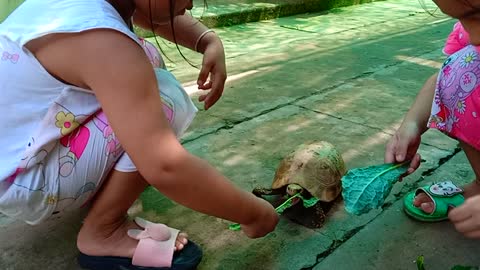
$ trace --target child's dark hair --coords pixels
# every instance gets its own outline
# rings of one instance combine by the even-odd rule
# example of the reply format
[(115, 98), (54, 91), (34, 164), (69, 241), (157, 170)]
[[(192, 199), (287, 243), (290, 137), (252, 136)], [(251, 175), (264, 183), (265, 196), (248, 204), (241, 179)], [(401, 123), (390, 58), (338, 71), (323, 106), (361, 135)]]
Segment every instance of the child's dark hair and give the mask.
[[(186, 58), (179, 47), (177, 42), (176, 37), (174, 26), (175, 8), (175, 0), (169, 0), (170, 4), (170, 22), (173, 40), (174, 43), (178, 51), (184, 60), (193, 67), (198, 68), (198, 66), (194, 64), (188, 59)], [(170, 62), (174, 62), (169, 58), (168, 58), (162, 49), (154, 32), (154, 27), (152, 11), (152, 0), (149, 0), (149, 16), (151, 27), (151, 29), (150, 29), (154, 36), (156, 44), (162, 53), (162, 55), (166, 57)], [(204, 2), (205, 8), (207, 4), (206, 0)]]
[[(457, 17), (457, 19), (463, 19), (467, 18), (480, 14), (480, 6), (476, 6), (472, 4), (469, 0), (453, 0), (451, 1), (456, 1), (470, 7), (471, 9), (465, 13)], [(433, 12), (429, 10), (428, 9), (424, 1), (425, 0), (419, 0), (420, 4), (425, 11), (429, 14), (433, 16), (435, 16), (435, 12), (439, 11), (438, 10), (438, 6)]]
[(434, 17), (436, 16), (435, 14), (438, 10), (438, 6), (435, 10), (431, 11), (428, 9), (424, 1), (423, 0), (419, 0), (419, 2), (421, 6), (424, 10), (426, 12), (430, 15)]

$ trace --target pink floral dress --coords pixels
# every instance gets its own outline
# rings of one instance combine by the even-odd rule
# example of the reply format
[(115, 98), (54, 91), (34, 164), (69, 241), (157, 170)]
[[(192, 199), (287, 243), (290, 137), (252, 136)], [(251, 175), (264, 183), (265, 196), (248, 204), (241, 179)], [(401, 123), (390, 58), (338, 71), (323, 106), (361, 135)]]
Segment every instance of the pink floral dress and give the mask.
[[(455, 44), (454, 36), (464, 32), (463, 27), (460, 29), (455, 27), (447, 42), (444, 52), (448, 51), (452, 53), (444, 63), (438, 75), (434, 98), (428, 126), (439, 130), (451, 137), (467, 143), (476, 149), (480, 151), (480, 54), (480, 46), (467, 45), (463, 44)], [(457, 39), (455, 40), (465, 42), (465, 35), (462, 34), (463, 39)]]
[(457, 22), (454, 26), (452, 31), (449, 35), (446, 41), (443, 51), (446, 55), (451, 55), (465, 47), (470, 44), (470, 40), (468, 32), (464, 29), (463, 25), (459, 22)]

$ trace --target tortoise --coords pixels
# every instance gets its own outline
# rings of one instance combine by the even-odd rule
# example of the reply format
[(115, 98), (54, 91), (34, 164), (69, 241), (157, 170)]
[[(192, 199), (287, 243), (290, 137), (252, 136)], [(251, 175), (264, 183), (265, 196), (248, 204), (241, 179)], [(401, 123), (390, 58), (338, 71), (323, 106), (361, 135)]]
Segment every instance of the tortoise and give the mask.
[(301, 192), (303, 197), (308, 199), (313, 196), (320, 200), (314, 206), (307, 208), (303, 207), (303, 203), (298, 203), (299, 199), (295, 198), (293, 202), (293, 206), (285, 210), (284, 214), (293, 221), (310, 228), (319, 228), (325, 223), (325, 216), (341, 193), (341, 178), (346, 172), (346, 167), (343, 158), (333, 145), (325, 141), (321, 141), (308, 144), (302, 144), (295, 150), (287, 155), (281, 162), (275, 173), (271, 188), (264, 188), (258, 187), (253, 190), (253, 194), (259, 197), (270, 195), (280, 195), (284, 201), (297, 193)]

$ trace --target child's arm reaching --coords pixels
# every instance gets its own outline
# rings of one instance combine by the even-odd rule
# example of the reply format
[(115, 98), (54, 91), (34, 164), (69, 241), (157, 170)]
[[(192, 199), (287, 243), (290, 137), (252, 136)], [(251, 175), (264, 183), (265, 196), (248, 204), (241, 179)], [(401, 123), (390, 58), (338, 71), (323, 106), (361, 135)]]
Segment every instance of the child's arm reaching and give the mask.
[[(174, 18), (175, 40), (180, 45), (190, 49), (196, 51), (195, 47), (199, 37), (209, 29), (199, 21), (186, 12), (184, 15), (176, 16)], [(161, 37), (170, 41), (174, 42), (171, 23), (158, 24), (150, 21), (149, 16), (138, 11), (135, 13), (133, 18), (134, 24), (140, 27), (153, 32)], [(203, 36), (201, 41), (208, 36), (216, 36), (214, 32), (210, 32)], [(201, 48), (199, 45), (198, 52), (202, 52)]]
[[(156, 24), (151, 22), (147, 15), (137, 11), (134, 16), (134, 23), (138, 26), (148, 30), (153, 30), (154, 33), (168, 40), (173, 41), (182, 46), (201, 53), (204, 55), (201, 70), (197, 82), (199, 89), (206, 90), (212, 89), (208, 94), (201, 95), (199, 100), (205, 102), (205, 110), (214, 105), (222, 95), (224, 89), (225, 81), (227, 77), (224, 48), (220, 38), (213, 32), (200, 22), (187, 13), (183, 15), (174, 17), (175, 40), (173, 34), (171, 24)], [(207, 81), (210, 74), (210, 82)]]
[(385, 163), (400, 163), (411, 159), (410, 167), (407, 174), (411, 174), (419, 167), (421, 158), (417, 151), (420, 144), (421, 136), (427, 129), (427, 125), (431, 112), (431, 108), (435, 90), (437, 73), (429, 78), (424, 85), (417, 96), (415, 101), (411, 108), (406, 115), (400, 127), (392, 138), (391, 138), (386, 147), (385, 158)]
[(206, 214), (218, 217), (242, 224), (242, 228), (249, 237), (261, 237), (274, 229), (278, 221), (278, 216), (270, 204), (248, 192), (239, 189), (210, 165), (188, 153), (177, 140), (164, 114), (156, 80), (151, 65), (141, 47), (123, 34), (109, 30), (96, 30), (73, 35), (58, 45), (54, 42), (49, 45), (63, 55), (69, 56), (48, 69), (50, 71), (79, 85), (85, 85), (93, 90), (119, 140), (146, 181), (155, 187), (166, 196), (183, 205)]

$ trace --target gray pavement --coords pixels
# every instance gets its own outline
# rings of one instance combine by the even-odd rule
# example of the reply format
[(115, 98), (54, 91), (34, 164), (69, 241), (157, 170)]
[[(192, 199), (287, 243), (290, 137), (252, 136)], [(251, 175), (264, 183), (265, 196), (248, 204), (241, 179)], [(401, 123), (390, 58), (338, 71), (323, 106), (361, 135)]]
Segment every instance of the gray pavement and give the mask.
[[(438, 69), (444, 59), (440, 49), (454, 22), (440, 14), (432, 16), (425, 12), (417, 1), (391, 0), (334, 10), (327, 14), (310, 14), (215, 29), (225, 43), (229, 76), (224, 96), (218, 104), (209, 111), (202, 110), (182, 141), (188, 150), (212, 163), (242, 189), (251, 190), (257, 185), (268, 186), (281, 159), (299, 144), (313, 140), (326, 140), (336, 145), (350, 168), (382, 163), (385, 143), (393, 133), (425, 80)], [(425, 161), (417, 172), (395, 186), (384, 207), (362, 216), (348, 215), (340, 202), (330, 213), (325, 226), (316, 230), (306, 229), (282, 218), (277, 230), (265, 238), (254, 240), (247, 239), (240, 233), (227, 230), (229, 222), (196, 213), (168, 200), (152, 189), (146, 190), (141, 199), (140, 215), (187, 231), (192, 239), (204, 247), (205, 257), (199, 269), (417, 269), (413, 261), (420, 255), (424, 255), (427, 269), (448, 269), (457, 264), (480, 265), (479, 242), (465, 239), (455, 232), (449, 223), (425, 224), (409, 220), (401, 211), (402, 197), (419, 185), (448, 177), (462, 184), (474, 178), (463, 153), (459, 150), (456, 142), (435, 131), (427, 131), (420, 149)], [(75, 264), (75, 233), (80, 225), (81, 215), (73, 212), (71, 217), (34, 228), (0, 217), (0, 269), (78, 269)], [(182, 61), (172, 44), (160, 44), (174, 63), (168, 62), (169, 67), (196, 99), (198, 94), (192, 86), (199, 71)], [(196, 54), (184, 51), (191, 61), (199, 64), (200, 58)]]

